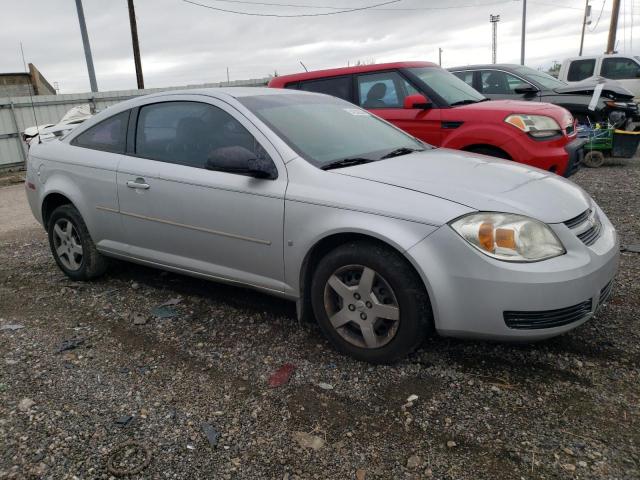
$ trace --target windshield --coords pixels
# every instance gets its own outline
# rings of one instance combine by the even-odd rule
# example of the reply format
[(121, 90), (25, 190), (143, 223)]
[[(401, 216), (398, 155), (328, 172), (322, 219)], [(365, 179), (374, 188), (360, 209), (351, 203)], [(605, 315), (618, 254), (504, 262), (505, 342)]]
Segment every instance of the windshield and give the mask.
[(450, 105), (461, 105), (467, 103), (474, 103), (485, 100), (485, 97), (466, 83), (454, 75), (447, 71), (436, 67), (419, 67), (417, 68), (408, 68), (407, 70), (415, 75), (440, 97)]
[(368, 161), (376, 161), (398, 149), (421, 150), (426, 148), (425, 144), (379, 119), (366, 111), (352, 104), (330, 96), (311, 94), (274, 94), (239, 98), (240, 102), (258, 117), (303, 158), (320, 168), (341, 160), (350, 159), (360, 159)]
[(527, 67), (518, 67), (513, 69), (527, 79), (536, 82), (546, 88), (550, 89), (559, 88), (567, 86), (565, 82), (559, 80), (546, 73)]

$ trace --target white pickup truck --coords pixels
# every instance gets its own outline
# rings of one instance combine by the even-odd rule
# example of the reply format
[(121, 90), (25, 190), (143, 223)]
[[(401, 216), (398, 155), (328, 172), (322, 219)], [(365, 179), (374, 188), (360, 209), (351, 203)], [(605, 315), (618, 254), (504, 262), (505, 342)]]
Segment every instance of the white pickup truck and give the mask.
[(565, 59), (561, 66), (558, 77), (559, 79), (568, 83), (575, 83), (582, 82), (586, 80), (596, 80), (600, 77), (609, 80), (613, 80), (629, 90), (634, 94), (636, 101), (640, 100), (640, 56), (617, 54), (607, 55), (584, 56)]

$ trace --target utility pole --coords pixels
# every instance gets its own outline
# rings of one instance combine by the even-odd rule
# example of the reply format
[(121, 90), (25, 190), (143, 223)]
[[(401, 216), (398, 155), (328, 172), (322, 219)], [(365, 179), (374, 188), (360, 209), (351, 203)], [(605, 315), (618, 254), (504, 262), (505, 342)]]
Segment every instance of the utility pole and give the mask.
[(585, 0), (585, 9), (582, 28), (581, 39), (580, 43), (579, 56), (582, 56), (583, 50), (585, 30), (588, 23), (590, 23), (590, 19), (588, 22), (588, 20), (590, 17), (591, 11), (591, 7), (589, 4), (589, 0)]
[(442, 66), (442, 55), (443, 49), (441, 48), (437, 49), (439, 50), (439, 66)]
[(522, 22), (521, 39), (521, 59), (520, 61), (521, 65), (524, 65), (525, 57), (525, 42), (526, 22), (526, 18), (527, 0), (523, 0)]
[(144, 89), (144, 82), (142, 70), (139, 46), (137, 30), (137, 25), (133, 0), (127, 0), (128, 2), (129, 17), (132, 40), (134, 58), (136, 73), (137, 85), (138, 89)]
[(92, 93), (93, 92), (98, 92), (98, 90), (92, 56), (88, 35), (85, 20), (82, 4), (82, 0), (76, 0), (77, 11), (86, 60), (90, 83)]
[(500, 15), (490, 15), (490, 22), (492, 25), (492, 63), (496, 65), (497, 55), (497, 24), (500, 20)]
[(610, 54), (614, 53), (617, 27), (620, 7), (620, 0), (613, 0), (613, 6), (610, 25), (606, 54)]

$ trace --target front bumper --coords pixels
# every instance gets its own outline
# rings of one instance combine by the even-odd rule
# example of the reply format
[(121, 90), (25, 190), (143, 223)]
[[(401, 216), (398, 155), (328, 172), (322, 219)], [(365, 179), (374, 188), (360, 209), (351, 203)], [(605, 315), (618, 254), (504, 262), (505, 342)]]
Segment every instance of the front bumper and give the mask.
[(567, 167), (564, 173), (564, 177), (568, 178), (569, 177), (578, 171), (584, 158), (584, 146), (587, 142), (587, 139), (581, 138), (577, 138), (566, 145), (565, 150), (568, 154), (568, 158)]
[(501, 149), (505, 150), (514, 161), (537, 167), (543, 170), (552, 171), (559, 175), (567, 177), (572, 174), (577, 170), (576, 164), (580, 160), (580, 156), (583, 152), (584, 141), (575, 137), (571, 140), (566, 135), (550, 140), (535, 140), (527, 135), (523, 134), (505, 140), (502, 144), (498, 145)]
[[(618, 267), (619, 248), (616, 232), (604, 214), (596, 207), (602, 223), (601, 236), (590, 246), (585, 246), (565, 224), (550, 225), (565, 246), (567, 253), (555, 258), (535, 263), (511, 263), (493, 259), (471, 247), (446, 224), (408, 251), (424, 279), (430, 296), (436, 329), (440, 335), (457, 337), (531, 341), (552, 337), (570, 330), (590, 319), (604, 300)], [(560, 310), (588, 304), (588, 308), (568, 323), (552, 323), (550, 327), (522, 328), (508, 326), (509, 315), (504, 312), (536, 313)]]

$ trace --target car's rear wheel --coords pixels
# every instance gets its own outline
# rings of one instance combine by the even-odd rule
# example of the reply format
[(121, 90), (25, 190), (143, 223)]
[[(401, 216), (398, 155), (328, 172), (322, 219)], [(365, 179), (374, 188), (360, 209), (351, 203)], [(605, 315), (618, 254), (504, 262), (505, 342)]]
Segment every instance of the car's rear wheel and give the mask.
[(313, 275), (311, 287), (312, 306), (320, 327), (336, 349), (357, 359), (373, 363), (389, 363), (415, 350), (432, 330), (432, 314), (427, 293), (417, 274), (404, 258), (391, 249), (371, 242), (353, 242), (336, 248), (320, 260)]
[(60, 269), (70, 278), (74, 280), (88, 280), (98, 277), (106, 271), (108, 261), (97, 250), (85, 224), (80, 214), (73, 205), (62, 205), (54, 210), (48, 220), (48, 235), (50, 247), (54, 258)]

